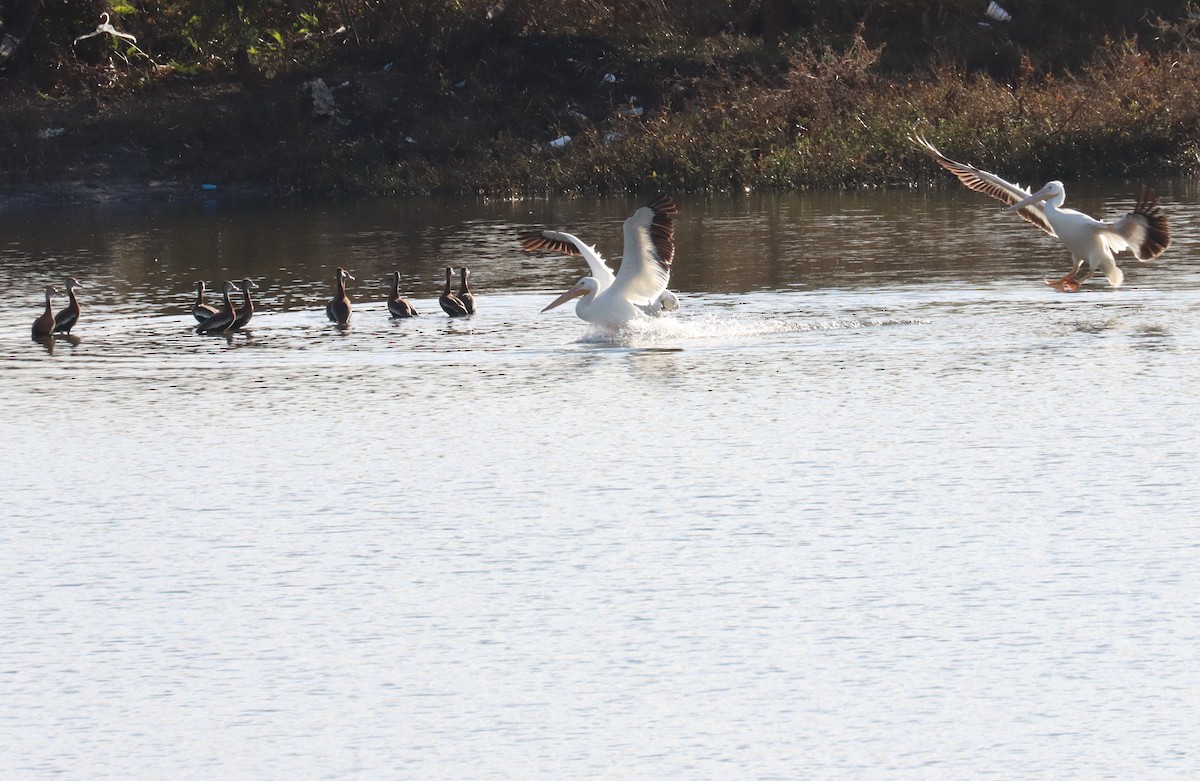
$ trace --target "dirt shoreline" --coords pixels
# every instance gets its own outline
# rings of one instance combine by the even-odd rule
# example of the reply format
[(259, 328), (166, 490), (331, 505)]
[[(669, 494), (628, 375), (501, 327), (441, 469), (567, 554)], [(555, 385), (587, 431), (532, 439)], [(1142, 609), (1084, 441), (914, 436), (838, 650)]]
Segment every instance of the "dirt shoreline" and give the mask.
[(129, 178), (107, 178), (20, 185), (0, 188), (0, 211), (13, 211), (43, 207), (108, 205), (175, 204), (203, 203), (215, 200), (245, 202), (285, 196), (273, 195), (267, 189), (242, 185), (223, 186), (164, 181), (140, 181)]

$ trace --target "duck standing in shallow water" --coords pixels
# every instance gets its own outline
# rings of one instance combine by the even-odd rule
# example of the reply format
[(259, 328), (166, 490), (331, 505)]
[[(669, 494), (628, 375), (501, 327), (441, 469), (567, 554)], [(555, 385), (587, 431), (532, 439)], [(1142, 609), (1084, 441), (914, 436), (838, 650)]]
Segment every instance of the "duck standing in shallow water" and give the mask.
[(470, 314), (464, 302), (451, 291), (452, 278), (453, 268), (448, 266), (446, 268), (446, 280), (444, 289), (439, 299), (439, 303), (444, 311), (451, 317), (457, 317), (466, 316)]
[(326, 306), (326, 313), (329, 320), (341, 325), (347, 324), (352, 312), (352, 305), (345, 288), (345, 280), (355, 280), (352, 276), (342, 268), (337, 268), (335, 274), (336, 286), (335, 295)]
[(235, 319), (229, 330), (238, 330), (245, 326), (249, 322), (253, 315), (254, 310), (250, 290), (257, 289), (257, 285), (249, 278), (243, 278), (239, 286), (242, 292), (244, 299), (243, 304), (237, 311)]
[(71, 329), (78, 321), (81, 310), (74, 291), (83, 287), (75, 278), (68, 278), (66, 288), (69, 299), (68, 305), (54, 316), (54, 331), (69, 334)]
[(45, 297), (45, 307), (43, 313), (33, 322), (31, 335), (34, 340), (40, 340), (50, 336), (54, 333), (55, 319), (52, 307), (52, 296), (57, 295), (58, 291), (53, 286), (47, 286), (44, 291)]
[(192, 313), (198, 323), (202, 323), (217, 312), (216, 308), (209, 305), (204, 302), (204, 295), (206, 288), (205, 282), (202, 280), (196, 282), (197, 290), (197, 297), (192, 309)]
[(394, 270), (383, 284), (391, 286), (391, 292), (387, 302), (388, 309), (392, 318), (406, 318), (420, 315), (414, 306), (409, 302), (400, 297), (400, 273)]
[(470, 271), (465, 267), (460, 267), (460, 288), (457, 296), (464, 305), (468, 315), (472, 315), (476, 312), (475, 297), (469, 288), (468, 279)]
[(237, 316), (236, 310), (230, 298), (230, 294), (238, 289), (232, 281), (225, 281), (223, 292), (224, 298), (223, 307), (195, 328), (196, 333), (205, 334), (220, 334), (229, 330)]

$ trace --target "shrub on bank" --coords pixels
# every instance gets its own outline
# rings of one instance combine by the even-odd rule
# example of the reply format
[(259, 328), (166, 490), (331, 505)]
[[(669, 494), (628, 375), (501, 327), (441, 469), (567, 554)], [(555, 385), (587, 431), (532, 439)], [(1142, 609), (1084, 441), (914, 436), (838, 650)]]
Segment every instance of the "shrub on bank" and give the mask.
[[(1190, 172), (1198, 166), (1196, 21), (1169, 21), (1145, 11), (1136, 19), (1106, 4), (1061, 2), (1053, 12), (1036, 3), (1006, 3), (1017, 17), (1076, 22), (1080, 27), (1039, 46), (1038, 30), (980, 28), (976, 3), (759, 2), (743, 7), (723, 2), (514, 2), (310, 3), (246, 2), (231, 16), (216, 13), (228, 3), (202, 0), (112, 6), (116, 25), (138, 33), (137, 52), (122, 39), (102, 35), (71, 45), (72, 33), (95, 23), (102, 4), (86, 0), (45, 21), (37, 59), (0, 85), (7, 101), (0, 132), (21, 142), (0, 146), (0, 169), (11, 183), (119, 174), (146, 178), (241, 182), (291, 191), (520, 193), (554, 191), (781, 189), (907, 184), (932, 173), (904, 139), (918, 125), (947, 152), (985, 167), (1030, 179)], [(328, 85), (336, 113), (313, 113), (313, 79)], [(1087, 41), (1087, 59), (1068, 53), (1060, 40)], [(774, 30), (763, 29), (770, 8)]]

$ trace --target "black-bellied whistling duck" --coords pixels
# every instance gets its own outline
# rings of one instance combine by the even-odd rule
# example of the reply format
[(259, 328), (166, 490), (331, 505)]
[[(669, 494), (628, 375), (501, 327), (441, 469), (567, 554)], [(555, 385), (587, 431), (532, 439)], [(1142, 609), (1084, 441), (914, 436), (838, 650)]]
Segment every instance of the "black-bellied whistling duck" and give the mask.
[(191, 312), (199, 324), (216, 314), (218, 310), (204, 302), (204, 295), (206, 288), (205, 282), (201, 280), (196, 282), (197, 290), (197, 296)]
[(439, 303), (444, 311), (451, 317), (467, 316), (469, 313), (464, 302), (451, 292), (452, 277), (453, 269), (449, 265), (446, 269), (446, 280), (443, 292), (439, 299)]
[(472, 315), (476, 312), (475, 299), (469, 288), (468, 279), (470, 271), (465, 267), (461, 267), (460, 272), (461, 283), (459, 291), (457, 295), (464, 305), (468, 315)]
[(54, 314), (52, 308), (52, 296), (60, 294), (53, 286), (47, 286), (44, 291), (45, 295), (45, 307), (43, 313), (33, 322), (31, 335), (34, 340), (40, 340), (52, 335), (54, 330), (55, 320)]
[(332, 321), (341, 325), (346, 324), (351, 316), (352, 305), (345, 288), (345, 280), (355, 280), (352, 276), (342, 268), (337, 268), (335, 273), (336, 287), (335, 295), (328, 303), (326, 309), (327, 317)]
[(392, 318), (406, 318), (415, 316), (419, 314), (411, 303), (400, 297), (399, 289), (400, 283), (400, 273), (394, 270), (384, 284), (391, 286), (391, 293), (387, 302), (388, 309)]
[(228, 331), (236, 318), (236, 310), (230, 298), (230, 294), (238, 289), (232, 281), (225, 281), (223, 291), (224, 299), (222, 308), (195, 328), (196, 332), (203, 334), (219, 334)]
[(235, 319), (229, 330), (237, 330), (243, 327), (249, 322), (253, 315), (254, 310), (251, 295), (249, 291), (258, 287), (250, 278), (243, 278), (239, 286), (243, 294), (244, 299), (243, 304), (237, 311)]
[(74, 278), (67, 278), (66, 289), (69, 300), (68, 305), (54, 316), (54, 331), (69, 334), (71, 329), (78, 321), (80, 314), (80, 307), (74, 292), (75, 289), (82, 289), (82, 285)]

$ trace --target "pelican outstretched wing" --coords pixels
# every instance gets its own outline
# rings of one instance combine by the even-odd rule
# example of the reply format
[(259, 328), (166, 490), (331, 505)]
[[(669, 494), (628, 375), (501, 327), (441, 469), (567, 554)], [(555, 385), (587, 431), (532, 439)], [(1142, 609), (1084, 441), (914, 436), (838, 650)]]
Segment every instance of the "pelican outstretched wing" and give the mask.
[(1107, 238), (1108, 244), (1115, 253), (1129, 248), (1139, 261), (1146, 261), (1157, 257), (1170, 246), (1170, 232), (1168, 222), (1158, 206), (1154, 190), (1143, 185), (1134, 209), (1112, 225), (1111, 231)]
[(666, 288), (674, 255), (673, 215), (677, 213), (677, 208), (670, 196), (662, 196), (646, 206), (638, 209), (624, 224), (624, 251), (621, 265), (612, 287), (619, 296), (640, 306), (644, 306), (656, 301)]
[[(924, 152), (941, 166), (955, 175), (963, 185), (972, 190), (985, 194), (1010, 206), (1030, 196), (1032, 191), (1008, 181), (994, 174), (951, 159), (942, 154), (935, 146), (921, 135), (913, 134), (908, 137), (916, 148)], [(1046, 219), (1044, 208), (1041, 204), (1035, 204), (1018, 210), (1019, 215), (1051, 236), (1057, 235)]]
[(550, 230), (522, 232), (518, 237), (525, 251), (545, 249), (572, 256), (577, 255), (583, 257), (589, 268), (590, 275), (600, 283), (601, 289), (609, 287), (614, 281), (614, 273), (594, 247), (585, 243), (577, 237), (568, 233)]

